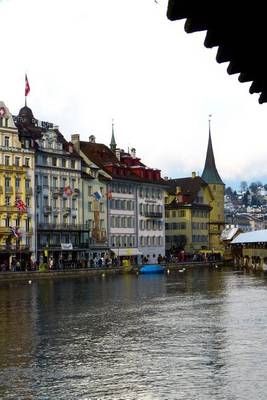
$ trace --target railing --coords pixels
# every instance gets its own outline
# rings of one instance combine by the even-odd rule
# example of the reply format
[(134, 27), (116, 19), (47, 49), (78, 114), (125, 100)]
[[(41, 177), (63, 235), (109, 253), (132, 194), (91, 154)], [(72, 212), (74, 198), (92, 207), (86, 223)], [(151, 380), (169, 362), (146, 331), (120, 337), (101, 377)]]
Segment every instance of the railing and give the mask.
[(152, 212), (146, 211), (145, 213), (144, 211), (144, 216), (150, 218), (162, 218), (162, 214), (163, 216), (162, 212)]
[(69, 231), (67, 230), (75, 231), (79, 231), (83, 230), (85, 231), (89, 231), (89, 229), (87, 225), (83, 224), (63, 224), (45, 223), (39, 223), (36, 227), (40, 230), (64, 230)]
[(0, 245), (0, 251), (6, 251), (4, 252), (17, 251), (15, 252), (27, 251), (29, 250), (29, 246), (25, 245), (14, 245), (10, 244), (12, 245)]
[(0, 206), (0, 212), (20, 212), (18, 213), (24, 212), (28, 212), (25, 210), (19, 210), (16, 206), (6, 205), (2, 205), (4, 206)]

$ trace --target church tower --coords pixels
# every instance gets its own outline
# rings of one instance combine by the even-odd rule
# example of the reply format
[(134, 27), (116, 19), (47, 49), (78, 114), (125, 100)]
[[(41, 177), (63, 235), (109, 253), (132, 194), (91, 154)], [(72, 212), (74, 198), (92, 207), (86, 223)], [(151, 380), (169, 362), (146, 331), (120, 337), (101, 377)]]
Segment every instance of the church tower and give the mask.
[(112, 120), (112, 134), (110, 146), (110, 148), (115, 154), (116, 149), (117, 144), (116, 146), (116, 144), (114, 132), (114, 123)]
[(211, 134), (210, 119), (209, 121), (209, 137), (205, 164), (204, 169), (202, 174), (202, 178), (208, 185), (212, 194), (213, 198), (210, 205), (212, 209), (210, 213), (209, 232), (209, 242), (210, 248), (215, 252), (219, 250), (223, 250), (224, 247), (220, 240), (221, 233), (224, 227), (224, 188), (225, 186), (217, 170), (214, 156), (212, 142), (211, 138)]

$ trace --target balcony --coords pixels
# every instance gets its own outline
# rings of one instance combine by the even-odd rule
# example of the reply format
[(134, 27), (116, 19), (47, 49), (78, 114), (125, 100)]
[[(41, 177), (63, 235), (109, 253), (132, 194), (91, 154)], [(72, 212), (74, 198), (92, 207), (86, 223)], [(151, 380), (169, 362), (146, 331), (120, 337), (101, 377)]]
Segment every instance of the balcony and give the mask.
[(7, 205), (4, 205), (0, 206), (0, 212), (15, 213), (24, 213), (28, 211), (24, 210), (26, 211), (22, 210), (21, 211), (15, 206)]
[(47, 205), (45, 206), (44, 207), (44, 213), (46, 214), (51, 213), (52, 209), (52, 207)]
[(52, 187), (52, 192), (54, 196), (58, 196), (58, 195), (62, 194), (61, 188), (57, 187)]
[(86, 225), (82, 224), (63, 224), (45, 223), (39, 223), (37, 227), (38, 230), (42, 230), (51, 231), (55, 230), (57, 231), (61, 230), (62, 231), (88, 231), (88, 227)]
[(24, 252), (28, 252), (29, 250), (29, 246), (25, 245), (10, 244), (8, 245), (0, 245), (0, 252), (9, 253), (17, 252), (21, 253)]
[(13, 191), (13, 187), (5, 187), (5, 193), (8, 194), (13, 194), (14, 190)]
[(73, 191), (73, 196), (78, 196), (80, 194), (80, 190), (77, 188), (72, 189)]
[(144, 216), (148, 218), (162, 218), (162, 214), (163, 216), (162, 212), (144, 212)]
[(4, 234), (5, 235), (10, 234), (12, 233), (10, 227), (0, 227), (0, 234)]

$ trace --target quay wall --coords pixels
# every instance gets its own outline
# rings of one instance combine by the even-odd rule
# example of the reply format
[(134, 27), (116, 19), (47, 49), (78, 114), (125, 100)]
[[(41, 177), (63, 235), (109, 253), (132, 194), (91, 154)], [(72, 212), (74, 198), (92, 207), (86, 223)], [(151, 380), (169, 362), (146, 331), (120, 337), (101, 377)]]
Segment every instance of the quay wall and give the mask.
[[(6, 281), (19, 281), (17, 280), (26, 281), (40, 279), (67, 278), (79, 277), (96, 276), (101, 276), (102, 274), (109, 275), (116, 275), (126, 273), (138, 273), (141, 266), (134, 266), (130, 268), (116, 267), (118, 268), (89, 268), (79, 269), (57, 270), (52, 270), (43, 272), (41, 271), (23, 271), (13, 272), (9, 271), (5, 272), (0, 272), (0, 283)], [(182, 268), (207, 267), (218, 265), (227, 265), (222, 261), (217, 262), (197, 262), (172, 264), (168, 264), (164, 265), (165, 268), (171, 270), (178, 270)]]

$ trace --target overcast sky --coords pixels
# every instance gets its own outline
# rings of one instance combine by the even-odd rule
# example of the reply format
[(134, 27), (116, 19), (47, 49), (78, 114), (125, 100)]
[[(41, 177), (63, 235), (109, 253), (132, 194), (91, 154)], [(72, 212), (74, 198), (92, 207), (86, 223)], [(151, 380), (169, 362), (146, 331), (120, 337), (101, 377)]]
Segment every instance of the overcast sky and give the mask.
[(90, 134), (95, 134), (96, 141), (110, 145), (112, 119), (114, 117), (116, 145), (125, 150), (134, 147), (146, 166), (162, 169), (162, 175), (174, 178), (189, 176), (193, 170), (201, 175), (204, 166), (208, 137), (208, 115), (212, 113), (212, 139), (218, 172), (227, 185), (242, 181), (261, 180), (267, 184), (267, 148), (266, 144), (267, 124), (266, 104), (258, 105), (258, 95), (249, 95), (249, 83), (239, 83), (237, 75), (229, 76), (226, 71), (228, 63), (218, 64), (215, 59), (217, 49), (205, 49), (204, 44), (205, 32), (186, 34), (184, 30), (184, 21), (171, 22), (166, 18), (167, 0), (128, 0), (0, 0), (1, 31), (2, 35), (0, 72), (1, 80), (0, 100), (4, 101), (12, 113), (16, 114), (24, 104), (24, 73), (27, 72), (31, 90), (28, 96), (28, 104), (37, 119), (53, 122), (59, 125), (61, 131), (69, 141), (71, 133), (79, 133), (82, 140), (87, 140)]

